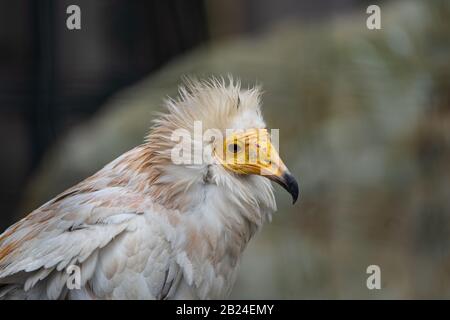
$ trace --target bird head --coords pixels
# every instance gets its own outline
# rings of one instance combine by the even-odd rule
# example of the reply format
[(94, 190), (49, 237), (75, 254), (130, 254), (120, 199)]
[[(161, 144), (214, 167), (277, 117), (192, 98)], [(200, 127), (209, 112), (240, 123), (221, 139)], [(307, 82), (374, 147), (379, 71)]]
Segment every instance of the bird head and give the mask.
[(228, 131), (225, 138), (214, 145), (213, 151), (215, 157), (223, 167), (237, 175), (257, 175), (265, 177), (279, 184), (290, 193), (293, 199), (293, 204), (297, 200), (299, 191), (297, 182), (281, 159), (271, 140), (268, 130), (264, 128), (251, 128), (243, 130), (232, 130)]
[[(201, 194), (198, 188), (212, 186), (217, 188), (217, 195), (229, 194), (232, 201), (250, 204), (254, 207), (264, 207), (275, 210), (276, 206), (270, 180), (280, 185), (290, 193), (294, 203), (298, 197), (298, 184), (279, 156), (271, 131), (267, 129), (261, 112), (260, 101), (261, 92), (259, 87), (242, 89), (240, 83), (230, 78), (229, 81), (214, 79), (205, 81), (187, 80), (179, 89), (179, 98), (166, 100), (167, 112), (158, 118), (147, 139), (147, 144), (155, 157), (153, 163), (161, 163), (157, 176), (154, 180), (156, 185), (166, 183), (179, 186), (177, 193), (186, 193), (188, 189)], [(158, 196), (164, 198), (173, 192), (173, 188)]]

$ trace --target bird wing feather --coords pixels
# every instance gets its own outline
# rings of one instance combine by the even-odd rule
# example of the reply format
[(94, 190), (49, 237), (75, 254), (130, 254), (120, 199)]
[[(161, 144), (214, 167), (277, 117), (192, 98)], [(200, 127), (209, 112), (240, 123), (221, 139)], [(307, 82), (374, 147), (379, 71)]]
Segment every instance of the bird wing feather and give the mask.
[[(177, 284), (181, 273), (172, 256), (171, 247), (165, 235), (161, 220), (155, 219), (157, 212), (149, 210), (150, 204), (142, 195), (132, 193), (121, 187), (103, 188), (99, 190), (85, 190), (81, 187), (75, 187), (42, 206), (6, 230), (0, 237), (0, 297), (24, 297), (33, 299), (46, 298), (54, 299), (61, 298), (166, 298)], [(69, 276), (65, 269), (71, 265), (78, 265), (81, 269), (81, 289), (68, 291), (66, 284)]]

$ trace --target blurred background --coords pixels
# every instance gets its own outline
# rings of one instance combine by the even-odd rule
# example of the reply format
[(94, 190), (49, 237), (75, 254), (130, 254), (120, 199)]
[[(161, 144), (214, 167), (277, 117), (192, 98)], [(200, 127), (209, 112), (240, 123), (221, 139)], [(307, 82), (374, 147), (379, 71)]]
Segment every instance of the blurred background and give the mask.
[[(280, 128), (280, 153), (302, 186), (302, 199), (293, 207), (288, 195), (276, 187), (279, 210), (270, 224), (252, 240), (246, 252), (232, 298), (242, 299), (332, 298), (386, 299), (419, 298), (450, 298), (450, 2), (445, 0), (426, 1), (288, 0), (170, 0), (164, 1), (66, 0), (0, 0), (0, 231), (57, 194), (93, 173), (126, 150), (141, 143), (155, 111), (160, 110), (164, 96), (174, 96), (182, 75), (219, 76), (229, 73), (241, 78), (244, 85), (258, 83), (264, 87), (263, 110), (269, 127)], [(372, 3), (381, 7), (381, 30), (368, 30), (366, 9)], [(66, 8), (74, 3), (81, 8), (81, 30), (68, 30)], [(381, 268), (381, 290), (368, 290), (366, 268), (374, 264)]]

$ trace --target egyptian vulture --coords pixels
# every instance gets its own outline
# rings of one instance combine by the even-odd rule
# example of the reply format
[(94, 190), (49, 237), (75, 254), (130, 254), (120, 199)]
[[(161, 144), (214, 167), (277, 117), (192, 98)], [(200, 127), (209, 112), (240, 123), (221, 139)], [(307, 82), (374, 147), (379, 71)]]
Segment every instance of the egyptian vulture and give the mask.
[[(0, 299), (214, 299), (227, 297), (234, 283), (242, 253), (250, 239), (277, 208), (270, 180), (277, 182), (291, 194), (295, 203), (298, 196), (297, 183), (279, 157), (270, 137), (260, 110), (260, 88), (242, 89), (238, 81), (210, 79), (202, 81), (187, 79), (179, 89), (179, 97), (165, 101), (166, 111), (157, 118), (143, 144), (125, 153), (88, 178), (52, 199), (6, 230), (0, 237)], [(201, 156), (191, 161), (201, 149)], [(193, 153), (192, 157), (186, 155), (189, 150)]]

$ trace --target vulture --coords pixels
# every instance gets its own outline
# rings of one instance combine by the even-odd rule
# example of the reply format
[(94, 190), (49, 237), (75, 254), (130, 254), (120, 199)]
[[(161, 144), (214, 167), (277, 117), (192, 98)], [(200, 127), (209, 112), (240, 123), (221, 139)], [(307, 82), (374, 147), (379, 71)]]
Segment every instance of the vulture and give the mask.
[(118, 157), (96, 173), (50, 200), (7, 229), (0, 237), (0, 299), (222, 299), (228, 297), (234, 284), (243, 251), (252, 237), (277, 209), (271, 181), (278, 183), (291, 194), (294, 204), (299, 194), (297, 182), (280, 158), (271, 133), (266, 127), (261, 111), (261, 91), (259, 87), (241, 88), (240, 82), (231, 78), (226, 80), (214, 78), (203, 80), (187, 79), (179, 87), (178, 98), (166, 98), (164, 111), (158, 114), (143, 143)]

